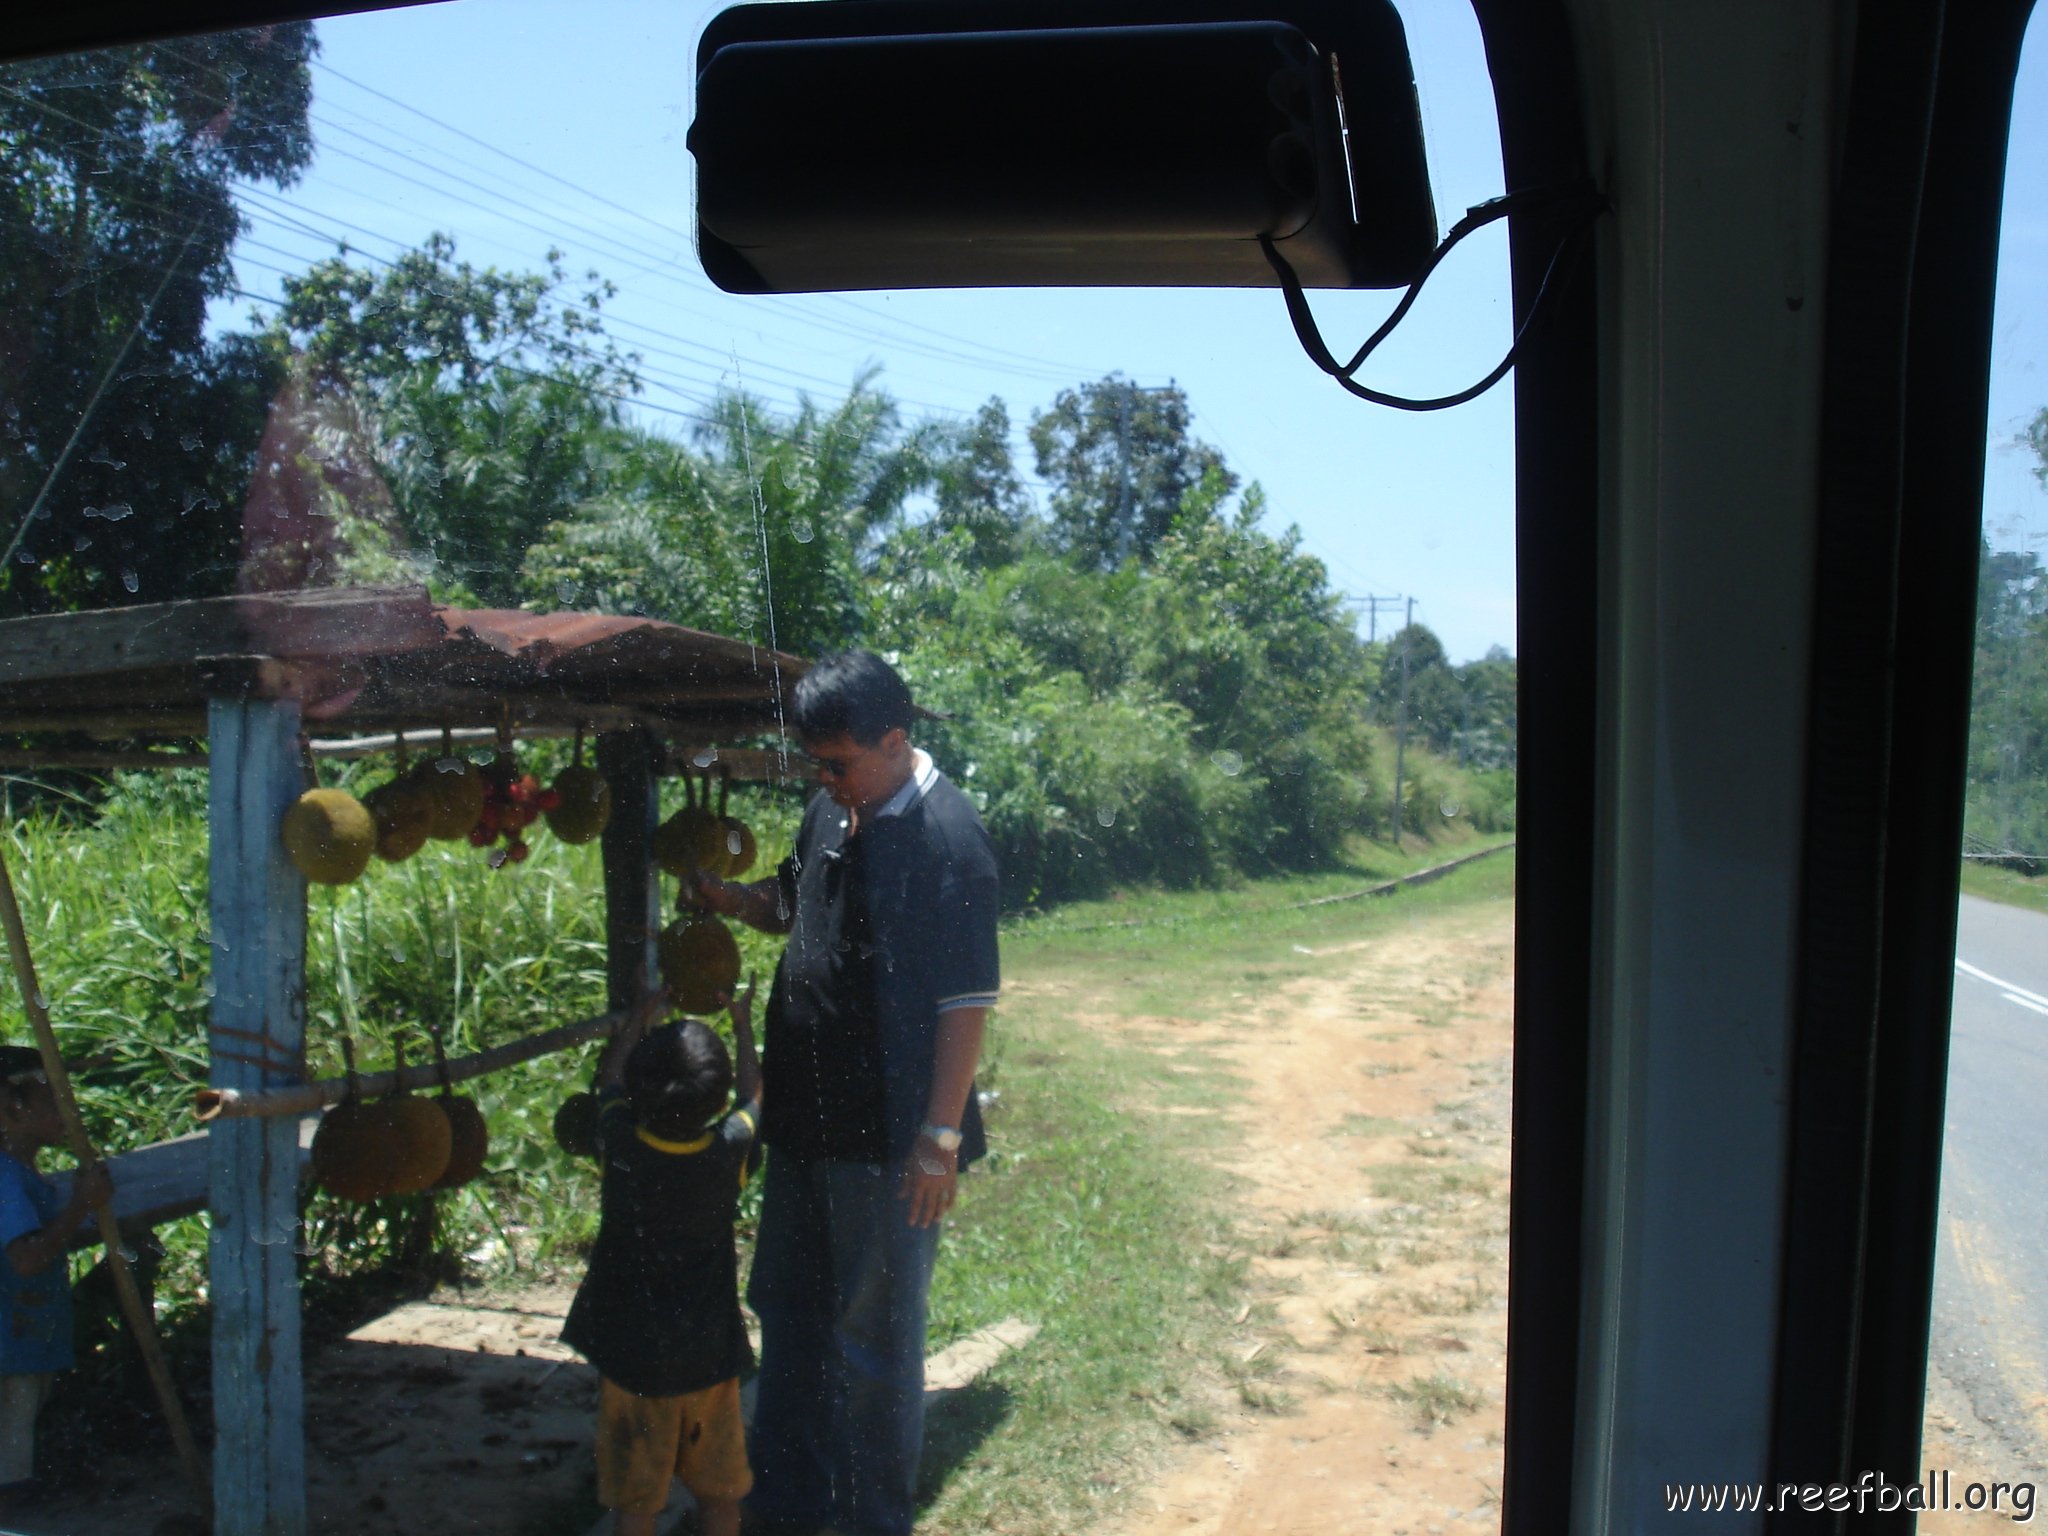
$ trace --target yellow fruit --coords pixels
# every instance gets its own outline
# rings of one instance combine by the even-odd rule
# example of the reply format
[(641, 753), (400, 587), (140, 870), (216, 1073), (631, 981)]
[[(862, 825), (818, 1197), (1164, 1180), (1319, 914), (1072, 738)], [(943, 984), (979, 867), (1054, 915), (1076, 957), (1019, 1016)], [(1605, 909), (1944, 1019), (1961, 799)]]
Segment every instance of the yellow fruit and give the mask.
[(715, 815), (702, 807), (687, 806), (658, 826), (653, 841), (653, 852), (656, 861), (665, 872), (680, 879), (694, 871), (721, 877), (726, 871), (724, 826)]
[(707, 913), (693, 911), (662, 930), (657, 942), (657, 957), (663, 980), (672, 990), (676, 1006), (686, 1013), (701, 1014), (716, 1011), (738, 982), (741, 960), (736, 940), (721, 920)]
[(723, 878), (735, 879), (747, 873), (755, 863), (758, 852), (756, 840), (748, 826), (736, 817), (723, 816), (726, 851), (726, 867)]
[(327, 1111), (315, 1136), (311, 1156), (315, 1180), (338, 1197), (357, 1202), (425, 1190), (448, 1165), (451, 1143), (449, 1119), (430, 1101), (403, 1095), (372, 1104), (350, 1101)]
[(363, 873), (375, 848), (378, 835), (373, 817), (363, 804), (343, 790), (315, 789), (303, 793), (285, 815), (280, 833), (289, 859), (304, 877), (312, 882), (337, 885), (350, 883)]
[(557, 1145), (572, 1156), (594, 1156), (597, 1151), (597, 1132), (599, 1116), (599, 1102), (593, 1093), (579, 1092), (570, 1096), (559, 1108), (553, 1120), (553, 1132)]
[(397, 1151), (389, 1194), (408, 1194), (421, 1192), (432, 1186), (446, 1170), (452, 1148), (452, 1128), (449, 1118), (433, 1100), (400, 1094), (381, 1105), (393, 1115)]
[(438, 840), (464, 839), (476, 824), (485, 803), (486, 787), (483, 775), (476, 765), (463, 758), (444, 756), (423, 763), (414, 771), (433, 809), (428, 835)]
[(556, 808), (545, 813), (549, 829), (562, 841), (574, 844), (588, 843), (600, 835), (608, 823), (611, 812), (611, 794), (608, 783), (596, 769), (578, 763), (563, 770), (551, 787), (561, 800)]
[(488, 1129), (482, 1114), (475, 1101), (467, 1097), (444, 1094), (438, 1098), (425, 1101), (437, 1108), (447, 1119), (451, 1134), (450, 1149), (444, 1170), (431, 1187), (435, 1189), (453, 1189), (468, 1183), (481, 1172), (489, 1147)]
[(372, 790), (364, 797), (363, 804), (371, 813), (376, 829), (375, 854), (388, 862), (400, 862), (418, 852), (428, 838), (434, 814), (434, 806), (428, 789), (413, 778), (407, 777), (393, 780)]

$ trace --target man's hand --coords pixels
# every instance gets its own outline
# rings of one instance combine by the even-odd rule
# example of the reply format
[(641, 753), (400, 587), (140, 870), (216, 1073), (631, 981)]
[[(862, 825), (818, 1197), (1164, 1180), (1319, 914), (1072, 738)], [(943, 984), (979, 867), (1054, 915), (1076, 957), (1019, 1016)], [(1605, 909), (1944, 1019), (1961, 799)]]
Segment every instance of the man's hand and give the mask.
[(909, 1202), (908, 1220), (912, 1226), (927, 1227), (938, 1222), (950, 1211), (957, 1197), (958, 1176), (956, 1152), (942, 1151), (927, 1138), (919, 1136), (904, 1167), (897, 1198)]

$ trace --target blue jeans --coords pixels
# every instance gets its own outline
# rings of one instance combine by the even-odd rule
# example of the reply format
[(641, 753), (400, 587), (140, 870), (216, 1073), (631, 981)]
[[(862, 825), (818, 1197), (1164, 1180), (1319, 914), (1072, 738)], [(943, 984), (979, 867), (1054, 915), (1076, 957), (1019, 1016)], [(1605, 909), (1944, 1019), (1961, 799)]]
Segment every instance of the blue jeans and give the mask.
[(746, 1507), (768, 1518), (832, 1525), (860, 1536), (907, 1536), (912, 1529), (923, 1429), (926, 1302), (940, 1227), (914, 1228), (898, 1195), (899, 1165), (796, 1159), (769, 1150), (764, 1178), (763, 1209), (747, 1297), (762, 1324), (762, 1350), (749, 1452), (756, 1483)]

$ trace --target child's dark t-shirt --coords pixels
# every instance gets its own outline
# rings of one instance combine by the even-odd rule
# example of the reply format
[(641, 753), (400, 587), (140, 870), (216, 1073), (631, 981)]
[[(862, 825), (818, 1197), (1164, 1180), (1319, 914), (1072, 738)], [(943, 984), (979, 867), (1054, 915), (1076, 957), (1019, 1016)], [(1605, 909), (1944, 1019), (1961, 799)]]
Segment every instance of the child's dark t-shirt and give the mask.
[(616, 1385), (640, 1396), (670, 1396), (699, 1390), (737, 1376), (752, 1360), (740, 1310), (733, 1228), (739, 1197), (751, 1167), (759, 1109), (752, 1104), (735, 1111), (689, 1142), (669, 1142), (638, 1130), (623, 1095), (608, 1089), (602, 1096), (598, 1139), (603, 1171), (599, 1233), (587, 1271), (561, 1335)]

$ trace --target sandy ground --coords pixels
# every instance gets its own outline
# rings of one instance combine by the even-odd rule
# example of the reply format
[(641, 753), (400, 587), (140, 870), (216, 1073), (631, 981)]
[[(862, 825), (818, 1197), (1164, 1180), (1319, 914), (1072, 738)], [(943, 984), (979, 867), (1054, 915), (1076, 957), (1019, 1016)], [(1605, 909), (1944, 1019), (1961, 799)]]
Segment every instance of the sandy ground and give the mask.
[(1498, 1526), (1505, 1319), (1508, 1070), (1511, 1030), (1511, 908), (1500, 903), (1434, 915), (1423, 926), (1341, 949), (1342, 966), (1290, 987), (1226, 1029), (1159, 1022), (1134, 1036), (1162, 1050), (1208, 1055), (1242, 1084), (1242, 1099), (1215, 1111), (1232, 1119), (1230, 1167), (1247, 1175), (1241, 1198), (1257, 1285), (1239, 1325), (1238, 1378), (1216, 1394), (1217, 1433), (1194, 1445), (1101, 1536), (1191, 1536), (1368, 1531), (1393, 1536)]

